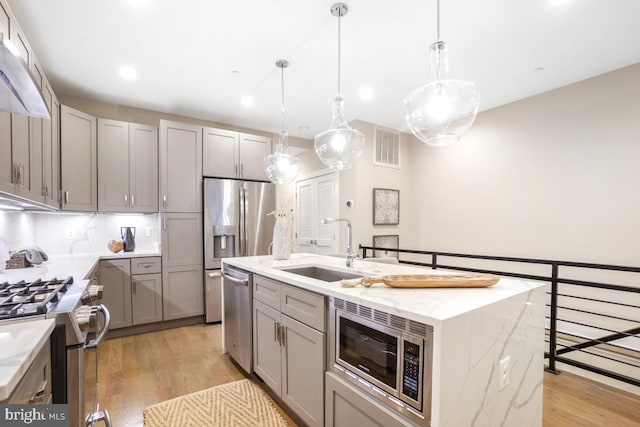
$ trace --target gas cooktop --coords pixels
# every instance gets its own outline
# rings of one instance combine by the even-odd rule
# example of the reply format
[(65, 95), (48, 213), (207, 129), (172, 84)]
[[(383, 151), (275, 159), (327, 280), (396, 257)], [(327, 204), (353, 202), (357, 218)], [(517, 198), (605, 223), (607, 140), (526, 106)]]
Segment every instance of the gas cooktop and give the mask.
[(0, 320), (45, 314), (51, 310), (73, 283), (73, 277), (70, 276), (63, 280), (55, 278), (50, 280), (44, 281), (40, 279), (30, 282), (21, 281), (14, 283), (5, 282), (0, 284)]

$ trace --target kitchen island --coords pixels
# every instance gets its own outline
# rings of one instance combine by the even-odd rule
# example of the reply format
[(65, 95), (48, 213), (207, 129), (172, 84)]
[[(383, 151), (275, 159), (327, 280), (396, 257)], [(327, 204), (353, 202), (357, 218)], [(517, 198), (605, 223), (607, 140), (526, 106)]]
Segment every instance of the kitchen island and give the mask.
[[(431, 364), (430, 386), (425, 383), (424, 393), (431, 398), (424, 401), (426, 406), (430, 400), (429, 416), (432, 426), (540, 426), (542, 422), (542, 396), (545, 296), (542, 283), (503, 278), (495, 285), (487, 288), (407, 289), (391, 288), (381, 284), (365, 287), (344, 288), (339, 282), (326, 282), (282, 270), (297, 267), (320, 267), (346, 271), (364, 276), (376, 276), (396, 274), (430, 274), (435, 270), (396, 264), (385, 264), (356, 259), (352, 269), (345, 268), (345, 259), (309, 254), (293, 254), (288, 260), (278, 261), (269, 256), (231, 258), (222, 260), (224, 265), (242, 269), (260, 277), (328, 298), (329, 302), (340, 301), (428, 326), (432, 332), (432, 357), (424, 359)], [(329, 350), (336, 340), (331, 325), (331, 317), (329, 312), (325, 319), (327, 332), (324, 359), (327, 381), (332, 378)], [(334, 425), (336, 405), (345, 403), (331, 402), (330, 392), (326, 395), (324, 425)], [(379, 409), (382, 417), (389, 414), (386, 408), (373, 407), (361, 411), (372, 413)], [(349, 392), (353, 395), (367, 395), (356, 387), (350, 387)], [(396, 418), (391, 410), (391, 418), (402, 426), (404, 417)], [(425, 420), (421, 425), (429, 425), (429, 420)], [(412, 425), (407, 418), (406, 425)]]

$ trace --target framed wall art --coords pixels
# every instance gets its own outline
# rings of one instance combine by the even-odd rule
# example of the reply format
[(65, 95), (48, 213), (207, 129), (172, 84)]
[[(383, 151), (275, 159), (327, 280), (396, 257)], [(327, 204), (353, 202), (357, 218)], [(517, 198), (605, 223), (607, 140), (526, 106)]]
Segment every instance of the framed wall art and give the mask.
[(399, 253), (394, 251), (390, 251), (386, 249), (399, 249), (399, 235), (373, 235), (373, 247), (381, 249), (374, 249), (373, 254), (374, 257), (392, 257), (399, 258)]
[(399, 190), (389, 189), (373, 188), (373, 225), (399, 225)]

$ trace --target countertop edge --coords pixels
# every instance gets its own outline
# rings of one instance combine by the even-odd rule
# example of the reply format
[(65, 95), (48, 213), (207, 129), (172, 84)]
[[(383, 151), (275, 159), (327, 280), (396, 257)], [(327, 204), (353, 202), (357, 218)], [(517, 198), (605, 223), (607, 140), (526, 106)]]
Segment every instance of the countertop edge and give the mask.
[(11, 323), (0, 327), (0, 332), (9, 327), (15, 327), (17, 324), (23, 326), (30, 323), (29, 327), (33, 329), (38, 329), (39, 334), (36, 342), (28, 353), (21, 362), (19, 367), (14, 371), (6, 384), (0, 384), (0, 402), (9, 398), (33, 362), (40, 351), (48, 340), (55, 326), (55, 319), (40, 319), (38, 320), (32, 320), (21, 322)]

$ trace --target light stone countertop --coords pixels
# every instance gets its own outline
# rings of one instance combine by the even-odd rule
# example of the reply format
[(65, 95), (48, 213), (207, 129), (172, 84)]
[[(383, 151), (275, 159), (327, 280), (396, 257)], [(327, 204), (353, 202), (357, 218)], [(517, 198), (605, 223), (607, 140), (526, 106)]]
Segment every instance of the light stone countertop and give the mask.
[(381, 283), (377, 283), (368, 288), (360, 286), (352, 288), (345, 288), (338, 282), (326, 282), (282, 271), (281, 268), (312, 266), (326, 267), (367, 276), (378, 276), (398, 274), (447, 274), (446, 270), (434, 270), (427, 268), (403, 265), (371, 262), (367, 260), (355, 259), (353, 268), (349, 269), (345, 265), (345, 259), (311, 254), (292, 254), (288, 260), (275, 260), (270, 256), (241, 257), (223, 259), (224, 264), (232, 265), (251, 272), (284, 282), (318, 293), (339, 298), (413, 320), (435, 326), (448, 319), (461, 315), (542, 286), (544, 283), (511, 278), (501, 277), (499, 282), (491, 287), (479, 288), (392, 288)]
[(13, 282), (21, 280), (29, 281), (40, 278), (44, 280), (56, 278), (63, 279), (69, 276), (74, 276), (74, 283), (80, 280), (87, 279), (91, 272), (97, 267), (97, 263), (101, 260), (108, 259), (117, 259), (141, 257), (152, 257), (161, 256), (161, 253), (154, 251), (138, 251), (113, 253), (106, 251), (102, 252), (57, 255), (51, 255), (48, 260), (42, 264), (20, 269), (6, 269), (0, 273), (0, 283), (7, 282)]
[(49, 337), (55, 326), (55, 319), (39, 319), (12, 323), (0, 324), (0, 348), (2, 348), (2, 356), (0, 360), (0, 401), (7, 400), (31, 364), (42, 348), (48, 341)]

